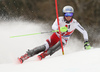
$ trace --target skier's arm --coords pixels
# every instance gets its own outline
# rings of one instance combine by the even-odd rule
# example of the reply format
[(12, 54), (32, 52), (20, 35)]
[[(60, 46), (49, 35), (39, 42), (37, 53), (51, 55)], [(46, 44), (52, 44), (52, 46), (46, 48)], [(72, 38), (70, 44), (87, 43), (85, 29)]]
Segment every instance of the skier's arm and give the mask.
[(88, 41), (88, 35), (86, 30), (78, 23), (77, 28), (76, 29), (82, 33), (84, 38), (84, 48), (88, 50), (89, 49), (91, 49), (91, 47)]
[[(58, 28), (57, 19), (56, 19), (52, 26), (53, 31), (54, 30), (58, 30), (59, 32)], [(64, 26), (62, 27), (60, 27), (60, 31), (63, 32), (69, 31), (68, 30), (68, 28)]]
[(57, 19), (56, 19), (53, 24), (52, 27), (53, 30), (58, 30)]
[(84, 42), (87, 41), (88, 41), (88, 35), (86, 30), (78, 23), (76, 27), (77, 30), (83, 34)]

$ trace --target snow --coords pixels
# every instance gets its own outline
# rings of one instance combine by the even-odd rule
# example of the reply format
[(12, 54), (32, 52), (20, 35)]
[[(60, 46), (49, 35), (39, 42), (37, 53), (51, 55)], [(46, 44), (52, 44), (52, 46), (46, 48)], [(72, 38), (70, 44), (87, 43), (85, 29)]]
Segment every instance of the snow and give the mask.
[(0, 71), (5, 72), (35, 72), (33, 71), (38, 72), (42, 72), (40, 71), (45, 72), (100, 72), (100, 50), (99, 48), (95, 48), (95, 49), (80, 51), (81, 52), (76, 52), (69, 54), (55, 57), (47, 59), (43, 59), (42, 61), (31, 61), (25, 62), (22, 64), (13, 64), (15, 63), (9, 64), (1, 64), (0, 67)]
[(10, 38), (10, 36), (21, 35), (35, 33), (49, 31), (51, 31), (51, 26), (48, 25), (48, 23), (40, 22), (34, 22), (26, 21), (18, 19), (19, 20), (15, 19), (16, 20), (2, 21), (1, 19), (0, 26), (0, 45), (0, 71), (3, 72), (35, 72), (33, 71), (39, 72), (43, 71), (44, 72), (100, 72), (99, 66), (100, 64), (100, 49), (98, 48), (100, 47), (89, 50), (83, 50), (83, 42), (82, 42), (76, 38), (70, 38), (67, 45), (65, 46), (64, 51), (65, 54), (63, 56), (61, 51), (62, 50), (60, 50), (53, 55), (52, 56), (48, 56), (44, 59), (42, 61), (38, 61), (35, 55), (34, 57), (33, 57), (27, 60), (22, 64), (20, 64), (16, 63), (17, 57), (19, 57), (25, 53), (28, 49), (33, 49), (35, 47), (45, 43), (45, 40), (52, 34), (44, 34), (29, 36), (14, 38)]
[[(26, 36), (22, 37), (10, 38), (10, 36), (22, 35), (27, 34), (37, 33), (42, 32), (51, 31), (52, 29), (51, 30), (51, 25), (48, 23), (33, 21), (34, 22), (28, 21), (27, 21), (20, 19), (16, 19), (12, 20), (6, 20), (8, 21), (4, 20), (6, 21), (1, 20), (0, 23), (0, 64), (9, 63), (15, 62), (16, 58), (21, 56), (21, 55), (25, 54), (28, 49), (32, 49), (37, 46), (39, 46), (45, 43), (45, 40), (49, 38), (52, 33), (43, 34), (37, 35)], [(65, 54), (67, 54), (82, 50), (83, 48), (83, 42), (82, 42), (79, 40), (75, 38), (71, 38), (66, 46), (64, 50), (65, 52)], [(61, 56), (62, 54), (62, 52), (60, 51), (56, 52), (52, 57)], [(47, 58), (52, 58), (48, 56)], [(30, 59), (30, 60), (32, 59), (32, 61), (34, 57)]]

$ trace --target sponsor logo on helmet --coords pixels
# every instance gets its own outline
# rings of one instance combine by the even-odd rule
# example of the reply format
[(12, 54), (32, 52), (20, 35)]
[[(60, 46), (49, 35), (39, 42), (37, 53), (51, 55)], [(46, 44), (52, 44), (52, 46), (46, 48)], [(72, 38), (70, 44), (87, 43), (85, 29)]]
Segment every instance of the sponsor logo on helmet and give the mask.
[(72, 11), (72, 9), (70, 8), (68, 8), (64, 11)]

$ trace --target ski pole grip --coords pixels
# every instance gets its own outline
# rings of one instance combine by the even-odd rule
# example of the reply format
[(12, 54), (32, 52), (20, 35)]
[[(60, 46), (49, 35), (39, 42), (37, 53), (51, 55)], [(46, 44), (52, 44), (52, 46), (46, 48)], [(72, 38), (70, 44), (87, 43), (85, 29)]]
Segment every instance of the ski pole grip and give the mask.
[(61, 32), (65, 32), (68, 31), (68, 28), (64, 26), (65, 27), (60, 27)]

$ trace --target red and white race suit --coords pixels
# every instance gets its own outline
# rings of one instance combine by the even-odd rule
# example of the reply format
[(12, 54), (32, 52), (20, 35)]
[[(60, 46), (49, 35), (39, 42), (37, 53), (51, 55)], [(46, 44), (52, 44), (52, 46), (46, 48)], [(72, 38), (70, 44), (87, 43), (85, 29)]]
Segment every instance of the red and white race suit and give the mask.
[[(67, 41), (70, 37), (74, 31), (76, 29), (83, 34), (84, 41), (88, 41), (88, 35), (86, 30), (74, 19), (71, 19), (73, 20), (69, 23), (67, 23), (65, 22), (63, 17), (59, 17), (59, 21), (60, 27), (64, 27), (65, 25), (68, 29), (68, 31), (66, 32), (61, 33), (62, 37), (62, 41), (65, 45), (67, 42)], [(46, 45), (45, 43), (46, 47), (46, 50), (54, 45), (60, 40), (60, 36), (59, 32), (56, 32), (52, 34), (49, 39), (46, 40)], [(52, 27), (53, 30), (58, 30), (58, 28), (57, 19), (56, 19), (53, 24)]]

